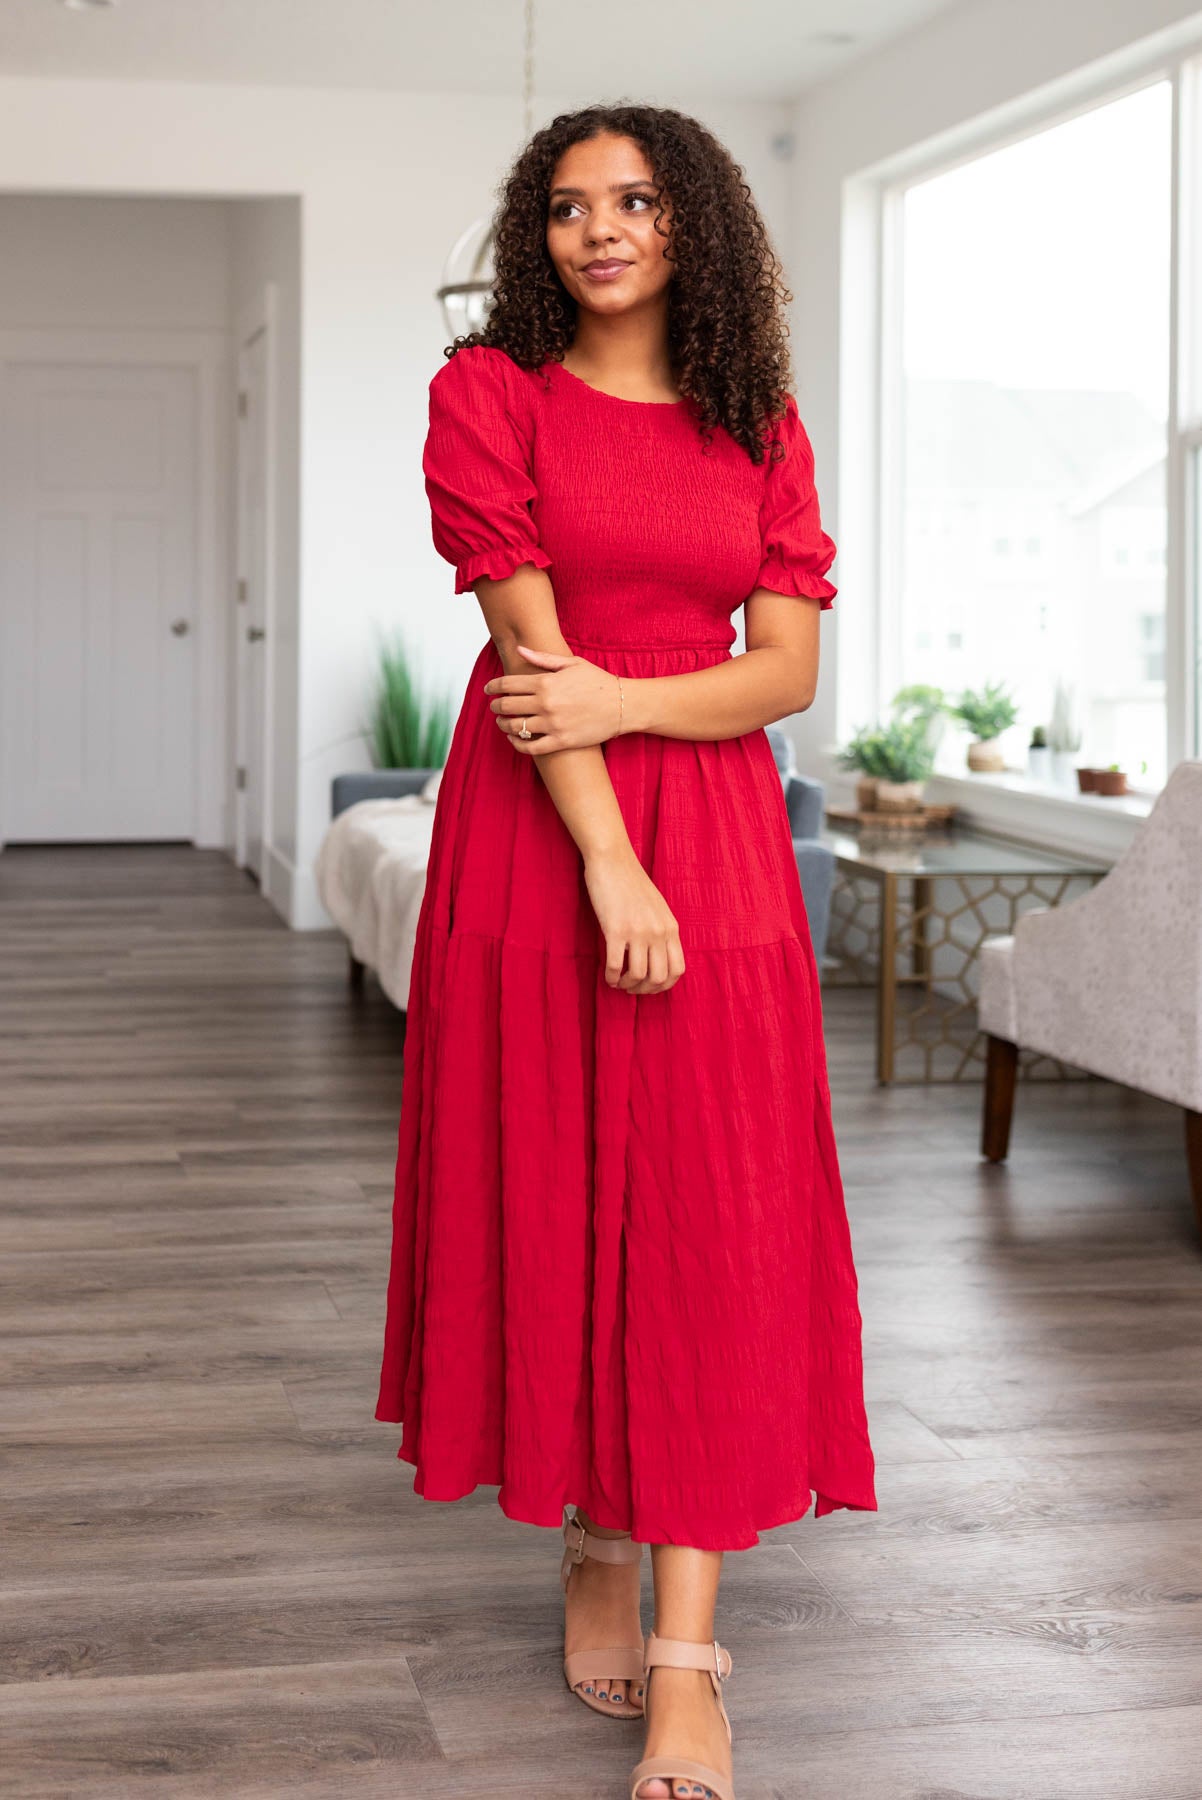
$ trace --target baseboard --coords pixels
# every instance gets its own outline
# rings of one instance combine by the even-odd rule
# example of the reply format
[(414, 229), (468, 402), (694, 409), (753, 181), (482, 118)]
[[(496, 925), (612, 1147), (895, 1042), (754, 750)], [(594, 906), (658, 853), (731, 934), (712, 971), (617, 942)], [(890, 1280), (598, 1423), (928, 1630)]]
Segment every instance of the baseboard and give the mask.
[(291, 925), (296, 881), (296, 871), (294, 865), (271, 846), (265, 844), (263, 848), (261, 890), (263, 895), (286, 923)]
[(312, 869), (293, 870), (292, 889), (292, 905), (290, 922), (294, 930), (305, 931), (335, 929), (334, 921), (326, 911), (319, 897), (315, 873)]

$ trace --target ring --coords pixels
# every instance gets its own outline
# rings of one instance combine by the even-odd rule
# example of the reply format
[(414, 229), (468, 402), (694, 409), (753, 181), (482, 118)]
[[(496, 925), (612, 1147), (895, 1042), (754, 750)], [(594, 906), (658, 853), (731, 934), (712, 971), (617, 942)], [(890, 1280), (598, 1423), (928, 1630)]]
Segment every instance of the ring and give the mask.
[(527, 727), (527, 721), (523, 717), (521, 728), (516, 735), (524, 739), (532, 736)]

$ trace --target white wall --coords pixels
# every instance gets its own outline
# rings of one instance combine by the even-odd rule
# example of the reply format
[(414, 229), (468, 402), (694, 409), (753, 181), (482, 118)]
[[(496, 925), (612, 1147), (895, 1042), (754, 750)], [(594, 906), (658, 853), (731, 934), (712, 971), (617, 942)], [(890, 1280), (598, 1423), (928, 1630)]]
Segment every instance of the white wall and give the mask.
[(225, 332), (228, 325), (228, 209), (220, 202), (0, 194), (0, 327), (151, 329)]
[[(235, 198), (296, 196), (300, 203), (300, 443), (299, 624), (294, 835), (288, 838), (289, 779), (281, 770), (276, 827), (294, 924), (324, 924), (312, 883), (312, 861), (328, 818), (330, 777), (366, 762), (360, 731), (368, 699), (376, 630), (397, 623), (427, 645), (427, 662), (461, 693), (467, 670), (487, 634), (475, 599), (451, 594), (451, 571), (433, 552), (420, 466), (428, 384), (446, 338), (434, 294), (449, 246), (468, 222), (493, 208), (496, 187), (521, 138), (518, 102), (473, 96), (17, 79), (0, 81), (0, 191), (192, 195)], [(742, 162), (787, 260), (789, 169), (771, 150), (772, 137), (791, 122), (787, 106), (707, 102), (703, 115)], [(258, 278), (242, 239), (236, 254), (246, 279)]]
[(1013, 129), (1039, 93), (1061, 93), (1066, 102), (1111, 66), (1120, 80), (1131, 48), (1159, 32), (1166, 48), (1202, 30), (1202, 13), (1190, 0), (965, 0), (852, 66), (844, 75), (809, 90), (795, 108), (796, 151), (792, 240), (805, 275), (795, 285), (794, 344), (800, 407), (813, 441), (823, 516), (841, 549), (835, 571), (841, 591), (824, 625), (819, 691), (814, 704), (792, 727), (802, 767), (829, 777), (826, 752), (855, 722), (863, 722), (875, 649), (873, 540), (875, 503), (868, 472), (877, 448), (859, 418), (860, 390), (874, 381), (867, 359), (872, 330), (875, 272), (863, 251), (872, 221), (843, 216), (844, 183), (939, 137), (955, 143), (958, 131), (988, 113)]

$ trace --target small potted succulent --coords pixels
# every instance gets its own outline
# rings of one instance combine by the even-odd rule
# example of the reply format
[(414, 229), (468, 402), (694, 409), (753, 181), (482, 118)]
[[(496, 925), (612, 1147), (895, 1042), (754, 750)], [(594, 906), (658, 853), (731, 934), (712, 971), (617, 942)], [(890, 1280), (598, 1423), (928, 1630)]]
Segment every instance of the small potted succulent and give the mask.
[(1118, 796), (1128, 792), (1127, 775), (1117, 762), (1104, 767), (1097, 768), (1092, 771), (1094, 782), (1094, 790), (1101, 795)]
[(973, 741), (969, 746), (967, 756), (968, 767), (974, 771), (1002, 771), (1005, 767), (1005, 760), (997, 744), (1000, 734), (1014, 724), (1018, 717), (1018, 708), (1001, 683), (986, 683), (981, 690), (965, 689), (956, 703), (944, 709), (972, 733)]
[(1050, 779), (1051, 767), (1051, 754), (1048, 745), (1046, 728), (1042, 724), (1033, 727), (1027, 758), (1027, 771), (1031, 781), (1046, 782)]

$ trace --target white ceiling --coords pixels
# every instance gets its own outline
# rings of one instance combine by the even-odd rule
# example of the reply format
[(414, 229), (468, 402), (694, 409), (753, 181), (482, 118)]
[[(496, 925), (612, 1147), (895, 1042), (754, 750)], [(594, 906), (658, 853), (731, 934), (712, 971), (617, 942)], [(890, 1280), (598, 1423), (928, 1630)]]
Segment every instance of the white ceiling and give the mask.
[[(104, 10), (71, 11), (58, 0), (0, 0), (0, 74), (339, 87), (521, 95), (524, 0), (226, 0), (123, 0)], [(674, 93), (782, 100), (959, 0), (605, 0), (535, 0), (535, 89), (538, 94), (659, 101)]]

